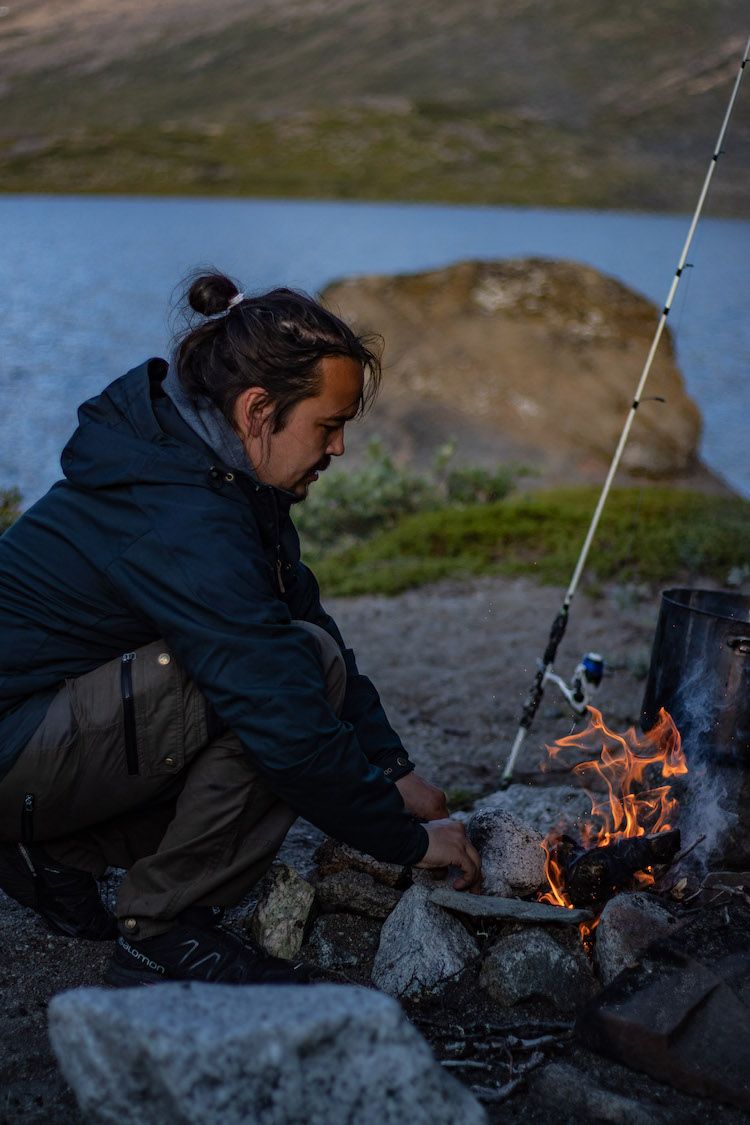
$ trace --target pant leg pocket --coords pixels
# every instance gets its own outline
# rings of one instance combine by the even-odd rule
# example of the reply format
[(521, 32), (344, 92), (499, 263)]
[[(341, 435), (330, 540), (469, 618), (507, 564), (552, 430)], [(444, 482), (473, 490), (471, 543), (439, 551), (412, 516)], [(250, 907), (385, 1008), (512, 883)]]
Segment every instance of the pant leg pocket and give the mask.
[[(123, 719), (126, 742), (130, 740), (130, 756), (133, 763), (137, 763), (138, 773), (144, 777), (163, 777), (178, 774), (185, 764), (185, 676), (174, 657), (161, 640), (128, 655), (131, 659), (122, 665), (126, 669), (123, 690)], [(129, 683), (130, 697), (126, 692)]]

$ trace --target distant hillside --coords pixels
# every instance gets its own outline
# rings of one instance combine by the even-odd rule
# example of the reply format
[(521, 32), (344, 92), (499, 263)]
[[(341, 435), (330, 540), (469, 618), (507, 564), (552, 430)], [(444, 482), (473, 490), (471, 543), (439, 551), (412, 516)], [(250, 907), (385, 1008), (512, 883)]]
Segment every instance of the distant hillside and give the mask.
[[(146, 9), (141, 0), (16, 0), (0, 20), (0, 171), (4, 190), (158, 192), (378, 198), (685, 210), (692, 207), (709, 160), (750, 28), (747, 0), (660, 0), (656, 4), (616, 5), (600, 0), (507, 0), (272, 0), (156, 0)], [(743, 90), (710, 204), (714, 213), (750, 214), (750, 89)]]

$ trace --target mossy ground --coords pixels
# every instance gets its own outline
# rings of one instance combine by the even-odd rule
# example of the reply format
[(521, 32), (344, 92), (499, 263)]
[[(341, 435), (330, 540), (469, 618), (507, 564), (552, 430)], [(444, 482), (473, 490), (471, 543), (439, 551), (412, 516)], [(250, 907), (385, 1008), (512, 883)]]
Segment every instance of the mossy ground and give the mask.
[[(568, 488), (512, 497), (496, 503), (411, 514), (393, 527), (359, 545), (327, 555), (315, 564), (316, 573), (326, 594), (350, 595), (369, 593), (393, 594), (443, 578), (485, 575), (532, 576), (541, 583), (563, 585), (574, 570), (598, 497), (598, 489)], [(664, 488), (622, 488), (613, 491), (606, 505), (588, 559), (584, 581), (591, 590), (604, 581), (655, 586), (709, 580), (725, 585), (733, 572), (741, 572), (750, 557), (750, 503), (735, 498), (710, 496)]]

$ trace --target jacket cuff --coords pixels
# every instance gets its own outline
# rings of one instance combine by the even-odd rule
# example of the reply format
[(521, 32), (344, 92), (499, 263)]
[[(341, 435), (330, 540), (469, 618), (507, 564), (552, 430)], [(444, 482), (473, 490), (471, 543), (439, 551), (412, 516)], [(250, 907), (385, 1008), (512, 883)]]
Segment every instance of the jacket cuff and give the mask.
[(429, 845), (429, 836), (426, 830), (422, 825), (417, 825), (421, 830), (421, 838), (419, 842), (416, 846), (410, 861), (410, 866), (414, 866), (422, 860), (428, 849)]
[(385, 761), (377, 763), (382, 770), (384, 775), (389, 781), (394, 782), (399, 780), (415, 769), (414, 763), (410, 761), (404, 751), (395, 755), (388, 757)]

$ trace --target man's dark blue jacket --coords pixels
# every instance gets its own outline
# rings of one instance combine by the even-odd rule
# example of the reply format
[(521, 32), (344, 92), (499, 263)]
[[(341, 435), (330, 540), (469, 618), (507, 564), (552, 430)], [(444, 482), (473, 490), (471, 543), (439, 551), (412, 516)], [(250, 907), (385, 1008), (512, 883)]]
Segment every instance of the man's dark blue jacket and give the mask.
[[(412, 768), (369, 680), (361, 675), (333, 620), (322, 610), (315, 576), (300, 562), (298, 537), (288, 513), (292, 497), (243, 473), (228, 470), (186, 424), (160, 386), (168, 368), (163, 360), (151, 360), (118, 380), (79, 410), (79, 425), (61, 458), (65, 476), (0, 538), (0, 778), (7, 772), (63, 682), (161, 637), (239, 740), (273, 792), (319, 828), (378, 858), (407, 864), (419, 861), (427, 849), (427, 832), (407, 814), (394, 781)], [(327, 630), (344, 650), (349, 683), (341, 720), (325, 701), (323, 677), (314, 637), (291, 620), (312, 621)]]

